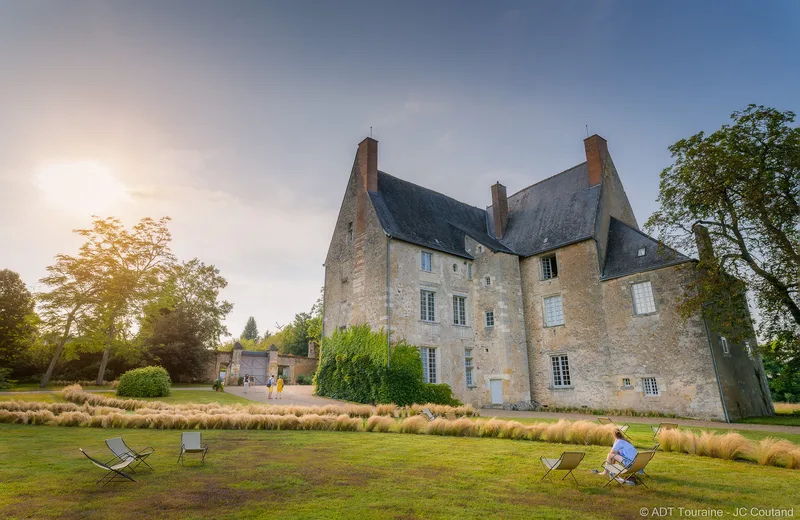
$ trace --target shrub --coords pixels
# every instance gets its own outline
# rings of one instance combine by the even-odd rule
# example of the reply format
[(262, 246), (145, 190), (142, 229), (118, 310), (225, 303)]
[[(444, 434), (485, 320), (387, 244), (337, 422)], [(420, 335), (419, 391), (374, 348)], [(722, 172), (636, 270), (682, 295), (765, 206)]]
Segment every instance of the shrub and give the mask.
[(391, 361), (387, 364), (387, 336), (383, 331), (373, 332), (368, 325), (350, 327), (344, 331), (336, 330), (323, 344), (318, 368), (314, 378), (317, 395), (363, 403), (393, 403), (402, 406), (418, 403), (431, 403), (451, 405), (460, 405), (453, 397), (451, 389), (446, 385), (424, 384), (422, 377), (422, 362), (417, 348), (402, 341), (393, 344), (391, 348)]
[(170, 395), (171, 380), (165, 368), (152, 366), (143, 368), (131, 370), (123, 374), (120, 378), (116, 393), (118, 396), (141, 397), (161, 397)]
[[(301, 385), (309, 385), (313, 384), (313, 376), (309, 375), (298, 375), (296, 378), (296, 384)], [(285, 383), (288, 383), (288, 380), (286, 380)]]

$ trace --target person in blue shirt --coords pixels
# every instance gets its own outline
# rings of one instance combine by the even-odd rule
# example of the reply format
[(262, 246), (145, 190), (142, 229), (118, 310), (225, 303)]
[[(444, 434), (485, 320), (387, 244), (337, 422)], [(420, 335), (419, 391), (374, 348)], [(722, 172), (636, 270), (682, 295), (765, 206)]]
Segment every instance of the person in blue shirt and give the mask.
[[(619, 430), (615, 430), (614, 433), (615, 441), (607, 457), (606, 462), (609, 463), (618, 463), (628, 467), (632, 463), (638, 453), (635, 447), (625, 439), (623, 433)], [(609, 472), (604, 469), (602, 473), (597, 470), (593, 470), (603, 476), (609, 476)]]

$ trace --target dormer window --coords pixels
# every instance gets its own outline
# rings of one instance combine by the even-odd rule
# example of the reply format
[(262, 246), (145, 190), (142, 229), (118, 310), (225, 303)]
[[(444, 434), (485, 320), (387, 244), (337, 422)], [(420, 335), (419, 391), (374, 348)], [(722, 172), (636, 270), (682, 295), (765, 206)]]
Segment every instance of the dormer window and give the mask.
[(646, 248), (642, 247), (643, 248), (639, 248), (637, 252), (637, 257), (644, 257), (646, 254)]

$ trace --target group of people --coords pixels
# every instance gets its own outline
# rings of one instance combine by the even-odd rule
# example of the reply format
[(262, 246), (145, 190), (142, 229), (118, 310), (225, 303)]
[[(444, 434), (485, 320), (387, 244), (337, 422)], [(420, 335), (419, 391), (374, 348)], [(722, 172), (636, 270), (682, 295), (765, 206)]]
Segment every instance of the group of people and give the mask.
[[(284, 381), (281, 375), (279, 373), (277, 380), (275, 378), (272, 374), (267, 381), (268, 399), (272, 399), (273, 389), (275, 389), (277, 393), (276, 399), (281, 399), (282, 392), (284, 387)], [(255, 375), (244, 374), (243, 384), (245, 388), (245, 394), (248, 387), (256, 383)]]

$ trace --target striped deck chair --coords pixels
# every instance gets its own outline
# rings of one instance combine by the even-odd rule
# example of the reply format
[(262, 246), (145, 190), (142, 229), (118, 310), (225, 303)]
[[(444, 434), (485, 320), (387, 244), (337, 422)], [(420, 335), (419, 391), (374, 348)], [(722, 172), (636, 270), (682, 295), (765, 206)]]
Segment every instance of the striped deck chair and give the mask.
[(674, 429), (678, 429), (678, 423), (669, 423), (665, 422), (660, 424), (657, 426), (651, 426), (653, 433), (653, 439), (663, 430)]
[(629, 425), (627, 423), (622, 425), (618, 425), (611, 420), (610, 418), (606, 417), (597, 417), (598, 422), (604, 425), (608, 424), (616, 426), (620, 431), (624, 437), (630, 438), (627, 434), (627, 430), (629, 429)]
[(125, 479), (135, 482), (135, 480), (121, 471), (126, 468), (136, 460), (133, 458), (127, 458), (123, 461), (115, 465), (110, 465), (103, 463), (87, 454), (84, 450), (79, 448), (82, 453), (96, 466), (102, 469), (106, 470), (106, 474), (95, 483), (98, 484), (103, 483), (103, 487), (110, 482)]
[(612, 481), (616, 481), (620, 485), (627, 481), (639, 482), (647, 488), (647, 486), (638, 474), (641, 470), (643, 472), (645, 467), (655, 455), (655, 451), (650, 450), (639, 452), (631, 463), (626, 466), (619, 463), (613, 463), (603, 462), (603, 468), (610, 473), (611, 478), (603, 487), (608, 486)]
[(560, 458), (554, 459), (540, 457), (540, 460), (547, 470), (546, 472), (540, 480), (540, 483), (552, 471), (557, 471), (562, 470), (567, 472), (561, 480), (564, 480), (567, 476), (571, 476), (577, 485), (577, 481), (572, 473), (574, 469), (576, 469), (586, 454), (583, 452), (563, 452)]
[(431, 411), (429, 408), (424, 408), (420, 413), (420, 415), (422, 415), (426, 417), (429, 421), (433, 421), (436, 417)]

